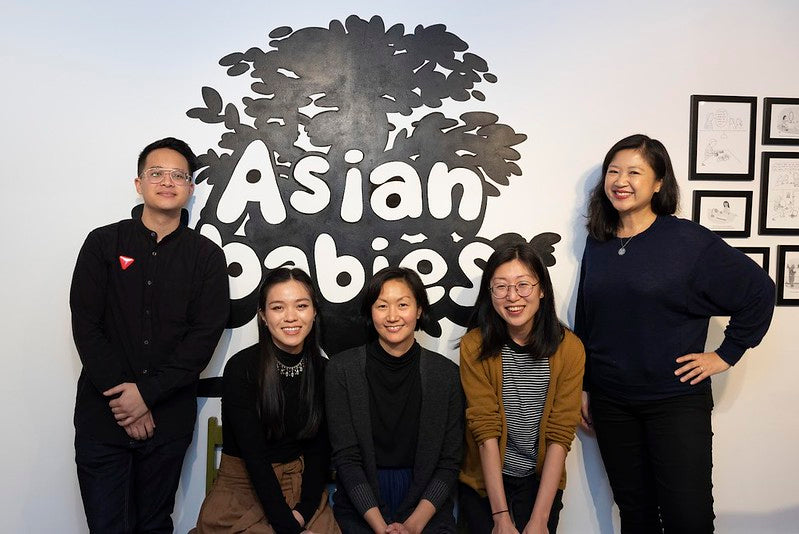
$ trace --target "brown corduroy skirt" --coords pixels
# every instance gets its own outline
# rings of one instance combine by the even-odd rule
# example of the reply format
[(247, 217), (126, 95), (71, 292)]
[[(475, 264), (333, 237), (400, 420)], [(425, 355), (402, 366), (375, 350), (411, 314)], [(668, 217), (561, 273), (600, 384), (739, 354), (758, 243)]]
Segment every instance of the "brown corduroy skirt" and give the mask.
[[(190, 534), (231, 534), (236, 533), (259, 534), (271, 534), (275, 533), (264, 513), (262, 507), (251, 483), (243, 460), (223, 454), (216, 482), (202, 504), (196, 529), (191, 530)], [(302, 473), (304, 468), (303, 457), (285, 464), (273, 464), (274, 471), (288, 505), (293, 508), (299, 501), (301, 494)], [(319, 507), (305, 528), (319, 534), (340, 534), (340, 530), (335, 521), (332, 511), (328, 505), (328, 494), (325, 489), (322, 495)]]

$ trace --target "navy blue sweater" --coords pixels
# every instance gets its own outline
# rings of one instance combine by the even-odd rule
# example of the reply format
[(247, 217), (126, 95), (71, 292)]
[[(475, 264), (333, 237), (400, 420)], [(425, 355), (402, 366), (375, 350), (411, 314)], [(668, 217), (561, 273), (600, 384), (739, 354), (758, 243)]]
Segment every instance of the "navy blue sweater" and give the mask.
[(617, 254), (621, 244), (617, 238), (602, 243), (588, 236), (581, 267), (575, 330), (585, 345), (587, 356), (584, 389), (630, 400), (650, 400), (703, 391), (710, 387), (710, 379), (693, 386), (680, 382), (674, 372), (680, 365), (674, 360), (684, 354), (704, 352), (710, 316), (731, 316), (723, 341), (716, 351), (729, 365), (734, 365), (748, 348), (756, 346), (767, 331), (773, 312), (776, 288), (766, 272), (744, 254), (728, 245), (713, 232), (693, 222), (670, 216), (659, 216), (651, 226), (630, 241), (623, 256)]

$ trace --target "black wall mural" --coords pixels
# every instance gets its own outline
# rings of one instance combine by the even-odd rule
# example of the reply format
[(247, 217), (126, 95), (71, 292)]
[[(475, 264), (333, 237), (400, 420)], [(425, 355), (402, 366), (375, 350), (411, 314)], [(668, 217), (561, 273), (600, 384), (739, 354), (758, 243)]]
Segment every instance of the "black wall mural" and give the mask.
[[(265, 270), (287, 263), (308, 269), (319, 285), (325, 333), (323, 347), (329, 355), (365, 340), (358, 310), (364, 286), (373, 272), (388, 264), (408, 266), (420, 272), (430, 295), (433, 317), (464, 325), (476, 296), (474, 284), (488, 255), (503, 240), (529, 239), (512, 233), (489, 240), (477, 236), (484, 221), (487, 198), (500, 196), (512, 177), (521, 176), (516, 147), (527, 138), (488, 111), (470, 111), (453, 118), (434, 110), (447, 101), (486, 101), (478, 85), (497, 81), (483, 58), (467, 51), (469, 45), (442, 25), (418, 26), (408, 34), (400, 23), (387, 29), (379, 15), (367, 21), (351, 15), (344, 23), (334, 19), (327, 28), (277, 28), (271, 31), (268, 52), (256, 47), (224, 56), (219, 63), (234, 77), (248, 74), (253, 80), (250, 96), (236, 95), (241, 104), (225, 103), (218, 91), (208, 86), (201, 89), (204, 105), (187, 111), (189, 117), (226, 128), (215, 148), (200, 156), (202, 169), (196, 180), (213, 186), (197, 227), (211, 224), (226, 252), (233, 289), (231, 327), (243, 326), (255, 317), (258, 287)], [(561, 239), (556, 233), (544, 233), (530, 239), (551, 266), (555, 263), (553, 244)], [(398, 129), (394, 123), (415, 113), (411, 127)], [(437, 322), (427, 333), (440, 337), (442, 328)]]

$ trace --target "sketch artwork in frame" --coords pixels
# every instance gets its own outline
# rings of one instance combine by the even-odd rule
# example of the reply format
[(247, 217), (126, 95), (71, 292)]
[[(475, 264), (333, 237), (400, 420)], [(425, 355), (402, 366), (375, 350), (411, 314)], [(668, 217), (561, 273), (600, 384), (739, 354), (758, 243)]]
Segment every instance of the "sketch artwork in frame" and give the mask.
[(762, 175), (759, 226), (759, 235), (799, 235), (799, 152), (763, 152), (761, 170)]
[(755, 130), (757, 97), (691, 95), (690, 130), (689, 180), (753, 180), (755, 163)]
[(762, 143), (766, 145), (799, 145), (799, 98), (764, 98), (764, 115)]
[(751, 218), (753, 193), (749, 191), (707, 191), (699, 190), (694, 192), (693, 203), (693, 221), (702, 225), (723, 237), (749, 237), (751, 232)]
[(776, 304), (784, 306), (799, 306), (799, 245), (779, 245), (778, 250), (777, 279), (777, 295)]
[(734, 247), (738, 250), (743, 253), (751, 259), (767, 272), (769, 271), (770, 249), (769, 247)]

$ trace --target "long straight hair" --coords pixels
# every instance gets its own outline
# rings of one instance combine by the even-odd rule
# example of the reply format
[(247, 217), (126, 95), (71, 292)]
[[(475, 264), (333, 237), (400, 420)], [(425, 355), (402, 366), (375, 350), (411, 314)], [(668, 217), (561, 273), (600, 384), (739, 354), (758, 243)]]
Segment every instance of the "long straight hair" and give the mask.
[[(288, 415), (305, 419), (305, 425), (298, 434), (297, 438), (311, 438), (318, 432), (322, 421), (324, 397), (323, 387), (324, 381), (324, 362), (319, 345), (319, 308), (315, 289), (310, 276), (300, 269), (281, 267), (268, 273), (259, 291), (258, 319), (259, 341), (259, 360), (257, 381), (258, 393), (257, 411), (265, 430), (267, 439), (278, 439), (285, 436), (285, 419)], [(304, 340), (302, 351), (306, 360), (305, 371), (299, 376), (300, 384), (299, 412), (295, 414), (285, 414), (285, 401), (276, 364), (276, 347), (268, 328), (259, 315), (265, 311), (268, 293), (273, 286), (292, 280), (297, 281), (305, 287), (309, 294), (313, 308), (317, 313), (308, 336)]]
[(532, 328), (525, 345), (529, 347), (534, 358), (548, 358), (555, 353), (564, 335), (564, 327), (556, 316), (552, 283), (547, 268), (538, 254), (530, 244), (522, 242), (505, 246), (496, 250), (489, 258), (483, 272), (476, 304), (468, 325), (470, 329), (479, 328), (482, 340), (478, 357), (480, 361), (500, 355), (502, 347), (511, 340), (506, 321), (494, 309), (490, 288), (493, 275), (501, 265), (510, 261), (518, 260), (525, 265), (538, 280), (543, 293), (538, 310), (535, 315)]
[(607, 153), (602, 164), (602, 173), (590, 196), (588, 206), (588, 220), (586, 225), (589, 233), (594, 239), (604, 242), (615, 237), (620, 220), (619, 215), (607, 197), (604, 186), (608, 168), (616, 154), (623, 150), (631, 149), (637, 151), (646, 161), (653, 170), (657, 180), (661, 182), (660, 191), (655, 193), (651, 201), (652, 211), (657, 215), (672, 215), (676, 212), (679, 201), (679, 189), (668, 152), (662, 143), (643, 134), (634, 134), (618, 141)]

